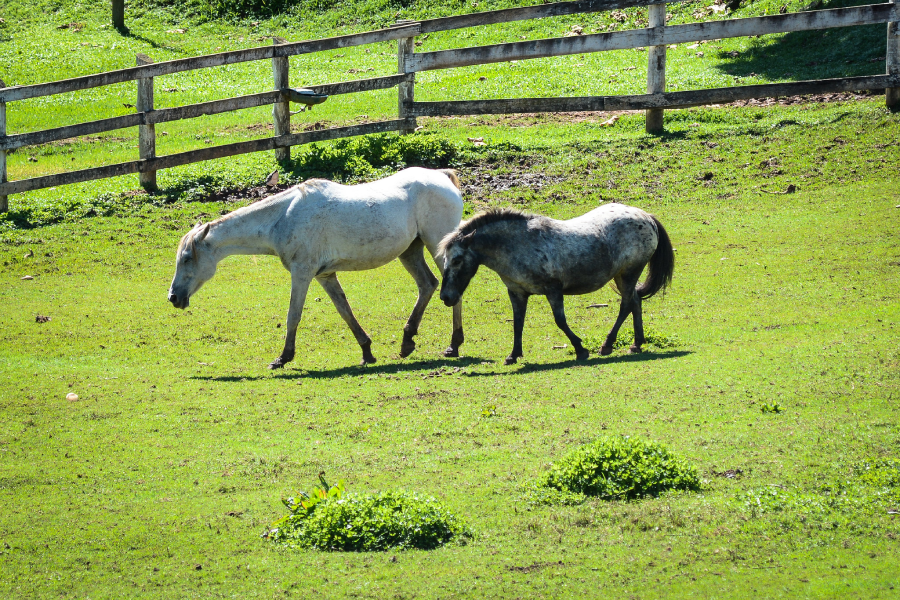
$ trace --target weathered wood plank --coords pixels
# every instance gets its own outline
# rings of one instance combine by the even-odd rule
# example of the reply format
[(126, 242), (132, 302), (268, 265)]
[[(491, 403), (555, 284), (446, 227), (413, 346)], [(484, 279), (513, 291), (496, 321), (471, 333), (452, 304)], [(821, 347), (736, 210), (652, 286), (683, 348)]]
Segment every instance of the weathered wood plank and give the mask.
[(436, 116), (549, 112), (571, 112), (629, 110), (643, 110), (657, 108), (684, 108), (703, 105), (725, 103), (756, 98), (776, 97), (861, 90), (878, 90), (900, 85), (900, 75), (880, 75), (872, 76), (760, 85), (641, 95), (550, 98), (529, 98), (440, 102), (413, 102), (408, 111), (417, 117)]
[(147, 113), (138, 113), (23, 134), (10, 135), (0, 141), (0, 149), (8, 150), (26, 146), (39, 144), (147, 124), (155, 124), (244, 109), (273, 104), (282, 97), (282, 91), (272, 91), (256, 94), (165, 109), (160, 109)]
[[(290, 108), (289, 95), (285, 93), (280, 101), (273, 104), (273, 117), (274, 135), (278, 137), (290, 133)], [(289, 89), (289, 59), (285, 56), (275, 56), (272, 60), (273, 77), (275, 90)], [(275, 158), (277, 162), (282, 163), (290, 159), (290, 147), (280, 147), (275, 149)], [(283, 44), (287, 41), (276, 36), (273, 40), (274, 45)]]
[(546, 39), (422, 53), (417, 53), (408, 61), (407, 72), (412, 72), (518, 60), (660, 45), (683, 43), (698, 40), (704, 40), (851, 26), (900, 20), (900, 4), (878, 4), (855, 7), (729, 20), (686, 24), (588, 35)]
[(398, 130), (409, 125), (410, 121), (400, 119), (387, 121), (284, 135), (277, 138), (267, 138), (230, 144), (169, 155), (148, 160), (140, 160), (71, 172), (0, 183), (0, 194), (6, 195), (57, 186), (136, 173), (163, 169), (220, 158), (255, 152), (274, 150), (277, 147), (284, 147), (334, 139)]
[(168, 61), (47, 83), (11, 87), (0, 91), (0, 101), (7, 102), (74, 91), (151, 77), (155, 77), (185, 71), (278, 57), (310, 53), (393, 40), (417, 34), (419, 30), (418, 24), (315, 40), (289, 43), (276, 46), (267, 46)]
[(401, 83), (413, 80), (415, 74), (400, 74), (395, 75), (365, 79), (326, 84), (303, 86), (307, 89), (310, 89), (320, 94), (324, 94), (329, 96), (352, 93), (385, 89), (395, 87)]
[[(0, 149), (0, 186), (7, 181), (7, 154), (5, 149)], [(6, 135), (6, 103), (0, 99), (0, 140)], [(8, 196), (4, 193), (0, 193), (0, 213), (4, 213), (8, 211)], [(5, 87), (4, 81), (0, 80), (0, 89)]]
[[(409, 117), (406, 107), (414, 101), (415, 74), (412, 72), (412, 78), (403, 82), (398, 85), (398, 116), (402, 119)], [(410, 61), (414, 54), (414, 37), (398, 39), (398, 70), (400, 74), (407, 74), (406, 64)], [(408, 134), (414, 132), (416, 126), (413, 119), (413, 125), (408, 129), (399, 130), (401, 135)]]
[[(896, 19), (888, 23), (887, 30), (886, 65), (886, 71), (888, 75), (900, 75), (900, 19)], [(893, 111), (900, 110), (900, 87), (893, 87), (886, 89), (886, 106)], [(897, 0), (890, 0), (893, 6), (900, 6)]]
[[(139, 157), (143, 160), (155, 158), (156, 153), (155, 124), (150, 123), (139, 125)], [(136, 108), (139, 113), (148, 113), (154, 111), (154, 89), (153, 78), (138, 79), (138, 91)], [(157, 184), (155, 171), (140, 172), (140, 183), (143, 188), (149, 190), (155, 190)], [(152, 64), (152, 60), (146, 54), (138, 54), (136, 58), (137, 65)]]
[[(661, 93), (665, 91), (665, 81), (666, 45), (657, 45), (650, 48), (648, 53), (647, 94)], [(662, 132), (664, 125), (664, 109), (648, 109), (646, 113), (645, 130), (649, 133)], [(656, 4), (648, 8), (649, 28), (664, 27), (666, 18), (666, 4)]]
[(124, 0), (111, 0), (111, 20), (113, 27), (120, 31), (126, 29), (124, 18), (125, 10), (125, 4)]
[[(628, 8), (650, 4), (647, 0), (581, 0), (579, 1), (561, 2), (532, 6), (475, 13), (464, 15), (432, 19), (419, 21), (422, 34), (485, 25), (583, 13), (589, 13)], [(684, 0), (664, 0), (669, 3), (679, 2)]]

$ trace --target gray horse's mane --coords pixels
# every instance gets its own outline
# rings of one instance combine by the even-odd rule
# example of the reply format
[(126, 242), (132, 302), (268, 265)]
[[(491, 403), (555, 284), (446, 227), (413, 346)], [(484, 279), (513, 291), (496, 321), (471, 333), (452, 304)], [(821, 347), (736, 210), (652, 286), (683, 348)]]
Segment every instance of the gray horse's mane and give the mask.
[(450, 245), (456, 242), (462, 237), (487, 225), (500, 222), (517, 221), (526, 221), (536, 216), (513, 208), (507, 208), (491, 208), (484, 212), (478, 214), (468, 220), (463, 222), (457, 229), (446, 236), (442, 241), (439, 248), (441, 252)]

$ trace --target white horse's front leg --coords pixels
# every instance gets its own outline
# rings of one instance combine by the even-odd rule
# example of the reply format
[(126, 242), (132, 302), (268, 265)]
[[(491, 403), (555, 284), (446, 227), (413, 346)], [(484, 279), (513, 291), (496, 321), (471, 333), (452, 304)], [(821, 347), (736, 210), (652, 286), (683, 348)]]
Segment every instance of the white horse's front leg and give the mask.
[(295, 346), (296, 334), (301, 318), (306, 296), (312, 277), (303, 276), (292, 273), (292, 283), (290, 303), (287, 320), (287, 327), (285, 345), (281, 355), (277, 358), (269, 365), (269, 369), (276, 369), (281, 368), (287, 363), (293, 360), (295, 353)]

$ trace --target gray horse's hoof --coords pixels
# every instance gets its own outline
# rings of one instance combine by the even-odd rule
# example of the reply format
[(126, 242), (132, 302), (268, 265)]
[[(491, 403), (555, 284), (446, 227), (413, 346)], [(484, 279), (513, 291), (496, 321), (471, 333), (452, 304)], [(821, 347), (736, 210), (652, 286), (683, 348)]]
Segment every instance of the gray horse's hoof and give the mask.
[(642, 350), (640, 346), (633, 345), (629, 348), (629, 352), (632, 354), (637, 354), (642, 352)]
[(453, 346), (449, 347), (443, 352), (443, 356), (445, 357), (452, 358), (450, 357), (455, 358), (459, 357), (459, 352), (458, 348), (453, 348)]
[(508, 356), (504, 361), (504, 365), (509, 365), (516, 364), (517, 362), (517, 357), (512, 356)]
[(602, 346), (599, 353), (601, 356), (605, 356), (611, 354), (613, 350), (611, 346), (604, 346), (606, 345)]
[(576, 351), (576, 359), (581, 361), (582, 360), (587, 360), (590, 356), (590, 352), (586, 349), (582, 348), (580, 351)]
[(280, 357), (276, 358), (273, 362), (268, 365), (268, 369), (273, 370), (279, 369), (284, 367), (284, 363)]

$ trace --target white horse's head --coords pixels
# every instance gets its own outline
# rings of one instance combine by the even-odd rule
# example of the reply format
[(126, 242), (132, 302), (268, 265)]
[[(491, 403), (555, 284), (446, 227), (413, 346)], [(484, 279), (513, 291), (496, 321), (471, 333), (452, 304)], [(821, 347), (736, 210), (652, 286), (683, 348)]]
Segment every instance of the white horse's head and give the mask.
[(211, 245), (203, 242), (210, 231), (210, 224), (198, 224), (182, 238), (176, 254), (176, 271), (168, 293), (168, 298), (175, 308), (184, 309), (188, 307), (190, 298), (203, 284), (214, 276), (217, 264)]

